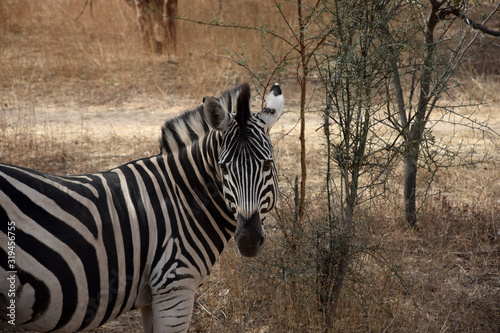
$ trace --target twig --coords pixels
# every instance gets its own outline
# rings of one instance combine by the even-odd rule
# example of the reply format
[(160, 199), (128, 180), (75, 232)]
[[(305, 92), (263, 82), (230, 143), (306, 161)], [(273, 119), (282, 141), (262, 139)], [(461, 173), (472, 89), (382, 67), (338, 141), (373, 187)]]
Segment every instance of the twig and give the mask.
[(88, 3), (90, 9), (91, 17), (92, 15), (92, 0), (85, 0), (85, 2), (80, 12), (74, 20), (77, 21), (83, 14)]
[[(464, 11), (456, 7), (451, 6), (443, 9), (437, 14), (439, 19), (442, 20), (446, 18), (450, 14), (454, 15), (459, 18), (463, 21), (468, 25), (475, 29), (480, 31), (486, 34), (498, 37), (500, 37), (500, 31), (487, 28), (484, 24), (481, 24), (472, 20), (468, 17)], [(490, 15), (490, 18), (500, 7), (500, 2)]]

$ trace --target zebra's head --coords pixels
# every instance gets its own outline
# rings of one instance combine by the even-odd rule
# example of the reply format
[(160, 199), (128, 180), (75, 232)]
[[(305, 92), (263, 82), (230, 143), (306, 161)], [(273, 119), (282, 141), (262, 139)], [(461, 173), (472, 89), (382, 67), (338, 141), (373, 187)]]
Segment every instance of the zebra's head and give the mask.
[(250, 113), (250, 88), (248, 84), (244, 84), (226, 92), (220, 98), (210, 97), (205, 97), (203, 103), (204, 113), (208, 123), (213, 129), (221, 132), (222, 136), (218, 159), (219, 172), (222, 182), (224, 198), (228, 208), (234, 215), (236, 222), (235, 241), (239, 251), (244, 256), (256, 256), (263, 247), (265, 239), (265, 232), (263, 228), (263, 222), (266, 216), (274, 206), (277, 195), (277, 176), (274, 164), (272, 146), (269, 136), (269, 130), (282, 114), (284, 101), (280, 86), (275, 83), (267, 97), (265, 106), (259, 113)]

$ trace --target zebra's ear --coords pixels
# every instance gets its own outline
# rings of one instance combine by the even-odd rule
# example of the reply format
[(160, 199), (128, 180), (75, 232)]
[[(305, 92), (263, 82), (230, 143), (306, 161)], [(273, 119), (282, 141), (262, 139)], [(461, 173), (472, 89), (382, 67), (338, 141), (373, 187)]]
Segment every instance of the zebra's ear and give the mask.
[(232, 116), (226, 111), (220, 102), (216, 97), (208, 96), (203, 99), (203, 109), (205, 118), (208, 122), (209, 126), (216, 130), (221, 131), (226, 130), (232, 120)]
[(283, 111), (284, 104), (284, 100), (282, 92), (278, 83), (275, 83), (272, 87), (266, 99), (266, 104), (262, 110), (259, 114), (259, 118), (264, 121), (266, 130), (269, 130), (280, 117), (282, 115)]

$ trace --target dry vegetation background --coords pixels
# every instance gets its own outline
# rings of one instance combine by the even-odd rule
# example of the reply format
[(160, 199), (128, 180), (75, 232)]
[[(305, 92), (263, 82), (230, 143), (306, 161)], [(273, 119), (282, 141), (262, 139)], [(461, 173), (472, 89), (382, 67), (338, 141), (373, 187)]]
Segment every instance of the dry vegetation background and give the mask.
[[(80, 0), (43, 1), (1, 0), (0, 8), (0, 161), (59, 174), (76, 174), (103, 170), (137, 158), (158, 153), (157, 141), (163, 121), (188, 108), (197, 106), (205, 95), (215, 95), (238, 82), (248, 80), (248, 74), (233, 63), (224, 59), (224, 48), (245, 52), (256, 65), (266, 58), (257, 34), (243, 30), (210, 28), (181, 21), (178, 32), (178, 64), (170, 63), (165, 57), (150, 54), (142, 49), (133, 9), (122, 0), (96, 1), (76, 20), (86, 1)], [(378, 259), (361, 254), (359, 261), (345, 287), (335, 322), (337, 332), (500, 332), (500, 156), (496, 140), (478, 140), (478, 133), (440, 124), (435, 129), (436, 136), (452, 136), (464, 143), (477, 142), (477, 149), (489, 152), (491, 159), (486, 163), (468, 168), (451, 168), (440, 172), (433, 194), (423, 207), (420, 216), (420, 230), (407, 230), (399, 207), (400, 195), (396, 189), (393, 197), (380, 201), (366, 218), (365, 233), (381, 255)], [(296, 282), (313, 283), (308, 278), (291, 280), (277, 268), (274, 258), (288, 258), (274, 237), (279, 238), (278, 228), (269, 225), (270, 240), (263, 256), (258, 261), (241, 258), (231, 243), (221, 257), (220, 263), (198, 293), (190, 332), (318, 332), (323, 320), (313, 289)], [(216, 16), (226, 21), (247, 24), (264, 22), (271, 28), (280, 24), (273, 19), (272, 3), (262, 1), (179, 1), (179, 14), (209, 20)], [(274, 133), (283, 188), (287, 189), (287, 180), (298, 174), (297, 89), (293, 74), (283, 73), (278, 77), (285, 95), (287, 112), (276, 126)], [(482, 71), (466, 84), (463, 95), (491, 102), (473, 110), (477, 120), (488, 121), (492, 129), (500, 134), (498, 59), (483, 54), (475, 64)], [(314, 198), (323, 195), (318, 188), (323, 178), (321, 132), (317, 131), (319, 120), (311, 114), (308, 119), (308, 155), (311, 203), (308, 218), (311, 222), (316, 218)], [(132, 311), (95, 332), (142, 332), (140, 315)], [(394, 184), (401, 180), (401, 170), (396, 169)]]

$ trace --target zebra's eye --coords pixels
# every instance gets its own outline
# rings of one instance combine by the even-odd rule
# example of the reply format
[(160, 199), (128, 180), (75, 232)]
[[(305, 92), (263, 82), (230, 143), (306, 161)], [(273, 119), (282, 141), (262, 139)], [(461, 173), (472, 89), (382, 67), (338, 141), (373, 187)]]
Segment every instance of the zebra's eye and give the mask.
[(222, 163), (220, 163), (219, 166), (222, 172), (222, 173), (227, 174), (228, 172), (228, 170), (226, 164)]
[(267, 172), (268, 171), (271, 169), (272, 164), (272, 160), (265, 160), (263, 164), (263, 170)]

